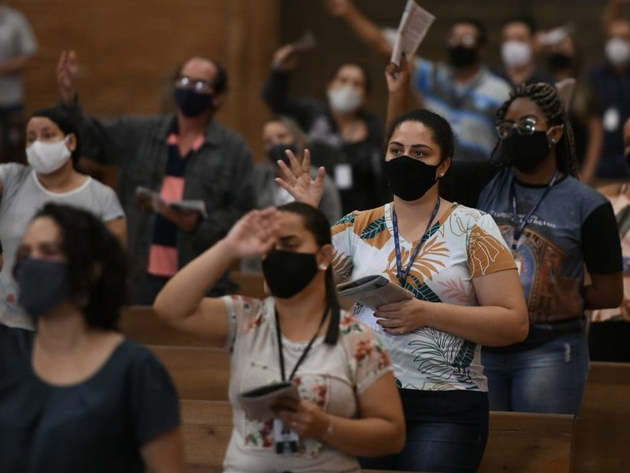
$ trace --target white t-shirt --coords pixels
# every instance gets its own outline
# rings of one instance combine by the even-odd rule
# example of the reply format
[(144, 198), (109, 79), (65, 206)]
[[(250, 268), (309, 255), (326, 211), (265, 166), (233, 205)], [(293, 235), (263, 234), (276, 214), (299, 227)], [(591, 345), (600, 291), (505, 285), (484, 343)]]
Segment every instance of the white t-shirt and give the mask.
[(2, 183), (2, 193), (0, 205), (0, 241), (3, 247), (4, 257), (4, 264), (0, 274), (0, 323), (15, 327), (33, 329), (32, 320), (24, 312), (17, 302), (17, 285), (12, 274), (16, 253), (26, 228), (36, 212), (42, 208), (45, 203), (52, 202), (71, 205), (90, 211), (105, 222), (124, 216), (123, 210), (115, 193), (112, 189), (89, 177), (79, 188), (66, 193), (53, 193), (45, 189), (38, 180), (35, 171), (30, 167), (14, 163), (0, 164), (0, 179)]
[[(229, 396), (233, 409), (233, 431), (224, 463), (224, 473), (265, 473), (289, 471), (297, 473), (360, 472), (359, 464), (355, 458), (314, 439), (301, 440), (299, 456), (286, 456), (275, 454), (272, 430), (273, 418), (263, 422), (248, 420), (237, 402), (238, 393), (281, 380), (273, 297), (261, 300), (237, 296), (224, 296), (229, 318), (229, 334), (226, 348), (231, 351), (231, 372)], [(358, 398), (381, 376), (392, 369), (389, 358), (372, 330), (347, 314), (342, 313), (339, 340), (335, 346), (324, 344), (324, 337), (317, 338), (292, 380), (298, 387), (301, 398), (315, 403), (323, 410), (333, 415), (349, 418), (358, 417)], [(309, 342), (295, 343), (283, 337), (282, 341), (286, 374), (287, 378)]]

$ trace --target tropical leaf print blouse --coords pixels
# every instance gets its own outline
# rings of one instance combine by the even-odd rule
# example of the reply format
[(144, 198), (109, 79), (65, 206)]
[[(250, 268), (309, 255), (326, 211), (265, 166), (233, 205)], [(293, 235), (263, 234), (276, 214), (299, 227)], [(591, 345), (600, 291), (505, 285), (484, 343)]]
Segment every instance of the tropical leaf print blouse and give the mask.
[[(490, 216), (480, 211), (453, 203), (451, 208), (430, 229), (412, 266), (404, 286), (419, 299), (436, 303), (442, 302), (460, 305), (478, 305), (472, 282), (475, 278), (499, 271), (516, 268), (515, 262), (496, 224)], [(398, 386), (407, 389), (432, 390), (462, 390), (487, 391), (487, 385), (480, 359), (481, 346), (448, 333), (425, 327), (403, 335), (388, 335), (377, 323), (372, 310), (356, 303), (353, 310), (354, 315), (375, 330), (392, 359)], [(343, 277), (353, 279), (380, 273), (398, 285), (396, 257), (392, 223), (392, 203), (375, 209), (354, 212), (343, 217), (333, 228), (333, 242), (335, 249), (334, 265)], [(400, 235), (402, 267), (407, 268), (411, 254), (418, 242), (408, 242)]]

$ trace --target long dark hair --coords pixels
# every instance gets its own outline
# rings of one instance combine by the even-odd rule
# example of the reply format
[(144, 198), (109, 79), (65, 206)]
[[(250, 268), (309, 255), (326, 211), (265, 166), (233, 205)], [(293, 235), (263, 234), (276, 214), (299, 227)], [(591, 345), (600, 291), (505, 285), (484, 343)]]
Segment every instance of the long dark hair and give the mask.
[[(332, 244), (332, 239), (329, 222), (325, 215), (317, 209), (307, 204), (299, 202), (292, 202), (278, 207), (278, 211), (289, 212), (298, 215), (303, 219), (305, 228), (313, 235), (317, 244), (321, 247), (327, 244)], [(337, 343), (339, 336), (339, 328), (341, 307), (339, 302), (332, 265), (326, 269), (325, 276), (325, 295), (327, 304), (331, 312), (331, 320), (324, 340), (325, 344), (334, 345)]]

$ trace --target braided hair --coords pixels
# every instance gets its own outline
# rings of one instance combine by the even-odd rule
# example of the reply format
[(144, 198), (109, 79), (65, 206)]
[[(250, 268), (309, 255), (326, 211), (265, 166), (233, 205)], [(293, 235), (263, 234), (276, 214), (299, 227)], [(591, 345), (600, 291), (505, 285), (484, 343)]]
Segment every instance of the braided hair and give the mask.
[[(532, 84), (523, 84), (517, 87), (497, 111), (496, 115), (497, 123), (501, 123), (504, 119), (508, 109), (514, 100), (518, 98), (527, 98), (534, 102), (546, 116), (550, 126), (562, 125), (564, 130), (563, 135), (556, 145), (556, 165), (559, 171), (565, 174), (578, 177), (578, 168), (575, 150), (574, 136), (565, 107), (564, 103), (560, 98), (555, 87), (547, 83), (534, 83)], [(498, 140), (492, 153), (493, 161), (500, 166), (508, 166), (511, 164), (503, 160), (497, 151), (501, 145), (502, 140)]]

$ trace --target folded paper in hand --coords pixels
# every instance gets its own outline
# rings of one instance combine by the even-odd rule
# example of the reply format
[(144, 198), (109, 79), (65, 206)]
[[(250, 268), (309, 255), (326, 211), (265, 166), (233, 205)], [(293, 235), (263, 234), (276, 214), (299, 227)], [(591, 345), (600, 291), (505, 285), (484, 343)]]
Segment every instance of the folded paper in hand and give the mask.
[(162, 199), (158, 193), (142, 186), (138, 186), (136, 189), (136, 197), (139, 198), (149, 199), (152, 203), (153, 208), (157, 208), (159, 201), (176, 210), (187, 212), (198, 212), (202, 218), (207, 218), (207, 213), (204, 201), (202, 200), (183, 200), (172, 202), (167, 202)]
[(372, 275), (337, 285), (337, 290), (341, 296), (347, 297), (375, 311), (380, 306), (386, 304), (414, 298), (413, 294), (409, 291), (394, 283), (388, 279), (380, 275)]
[(418, 48), (436, 17), (422, 8), (413, 0), (408, 0), (400, 22), (390, 61), (399, 67), (402, 54), (404, 52), (407, 58), (411, 58), (416, 52)]
[(272, 407), (278, 404), (278, 399), (286, 397), (300, 401), (300, 397), (298, 391), (297, 386), (290, 381), (274, 383), (243, 392), (238, 395), (238, 400), (247, 417), (252, 420), (265, 421), (275, 416)]

